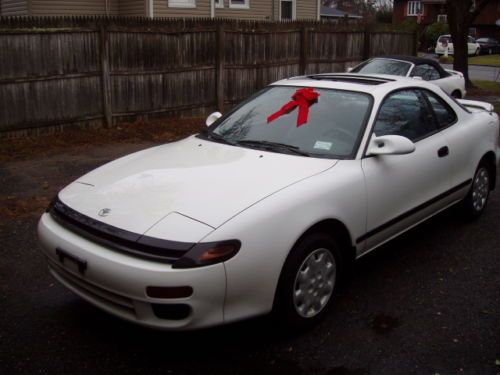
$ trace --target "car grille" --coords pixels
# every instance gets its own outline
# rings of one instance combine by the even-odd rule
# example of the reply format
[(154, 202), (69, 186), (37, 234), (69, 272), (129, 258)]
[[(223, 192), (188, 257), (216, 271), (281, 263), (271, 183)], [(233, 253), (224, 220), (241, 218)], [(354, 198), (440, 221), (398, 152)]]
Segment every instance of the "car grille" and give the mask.
[(56, 197), (47, 210), (50, 214), (52, 218), (67, 229), (91, 241), (99, 244), (116, 251), (132, 256), (165, 263), (172, 263), (180, 258), (196, 244), (192, 243), (180, 242), (158, 239), (127, 231), (95, 220), (74, 210), (62, 202)]

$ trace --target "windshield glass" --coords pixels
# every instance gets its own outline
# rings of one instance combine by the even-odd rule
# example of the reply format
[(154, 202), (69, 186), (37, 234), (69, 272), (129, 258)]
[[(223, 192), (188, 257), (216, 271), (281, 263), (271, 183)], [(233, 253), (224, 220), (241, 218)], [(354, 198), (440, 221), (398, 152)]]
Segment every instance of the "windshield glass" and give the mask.
[(262, 93), (238, 107), (232, 112), (218, 120), (204, 136), (210, 139), (243, 146), (268, 150), (278, 152), (323, 157), (347, 158), (355, 152), (359, 136), (363, 128), (371, 106), (372, 99), (368, 94), (356, 92), (328, 89), (275, 86), (267, 89)]
[(382, 74), (402, 76), (406, 76), (408, 72), (412, 65), (408, 62), (386, 59), (374, 59), (361, 64), (354, 68), (351, 72), (355, 73), (368, 74)]

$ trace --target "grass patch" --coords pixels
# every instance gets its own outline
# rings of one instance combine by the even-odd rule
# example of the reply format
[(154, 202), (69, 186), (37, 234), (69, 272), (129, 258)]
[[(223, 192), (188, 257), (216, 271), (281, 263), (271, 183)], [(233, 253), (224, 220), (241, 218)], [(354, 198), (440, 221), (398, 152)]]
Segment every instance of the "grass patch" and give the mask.
[(491, 92), (491, 93), (500, 94), (500, 82), (484, 81), (479, 80), (475, 80), (471, 82), (477, 87), (484, 90)]
[(482, 65), (500, 66), (500, 54), (495, 54), (497, 55), (490, 55), (478, 56), (470, 57), (469, 60), (469, 64)]

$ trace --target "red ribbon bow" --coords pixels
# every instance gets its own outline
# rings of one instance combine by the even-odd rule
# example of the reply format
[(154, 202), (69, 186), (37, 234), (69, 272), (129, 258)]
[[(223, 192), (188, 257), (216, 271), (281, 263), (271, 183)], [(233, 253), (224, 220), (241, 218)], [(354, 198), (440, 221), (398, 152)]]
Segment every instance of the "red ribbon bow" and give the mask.
[(297, 107), (299, 107), (297, 119), (297, 128), (304, 124), (308, 122), (309, 107), (316, 102), (320, 94), (311, 88), (304, 88), (296, 91), (292, 97), (293, 100), (287, 103), (278, 111), (270, 115), (267, 119), (267, 123), (271, 122), (283, 115), (289, 113)]

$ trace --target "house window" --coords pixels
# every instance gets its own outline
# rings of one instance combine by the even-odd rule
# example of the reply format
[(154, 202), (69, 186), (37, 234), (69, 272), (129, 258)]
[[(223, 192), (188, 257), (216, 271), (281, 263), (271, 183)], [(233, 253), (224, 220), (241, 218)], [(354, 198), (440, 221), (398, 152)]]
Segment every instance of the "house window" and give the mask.
[(218, 8), (224, 8), (224, 0), (215, 0), (215, 7)]
[(280, 19), (283, 20), (292, 20), (296, 19), (295, 4), (295, 0), (281, 0), (280, 5)]
[(229, 0), (229, 7), (232, 8), (249, 9), (250, 7), (250, 0)]
[(408, 5), (407, 14), (409, 16), (416, 16), (424, 12), (422, 6), (421, 1), (408, 1)]
[(168, 6), (174, 8), (195, 8), (196, 6), (195, 0), (168, 0)]
[(439, 14), (437, 17), (437, 21), (440, 22), (447, 22), (447, 14)]

